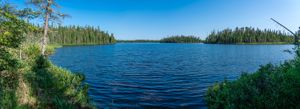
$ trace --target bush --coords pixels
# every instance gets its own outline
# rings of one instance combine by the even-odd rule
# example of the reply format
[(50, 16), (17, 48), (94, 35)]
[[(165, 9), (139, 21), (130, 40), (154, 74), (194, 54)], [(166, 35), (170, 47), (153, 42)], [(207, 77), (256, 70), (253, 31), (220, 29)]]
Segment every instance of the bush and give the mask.
[(16, 108), (17, 104), (17, 98), (15, 93), (17, 88), (19, 75), (18, 73), (18, 69), (20, 65), (19, 61), (13, 57), (13, 56), (9, 51), (9, 49), (13, 49), (19, 47), (20, 44), (24, 38), (22, 35), (31, 29), (32, 29), (30, 25), (19, 19), (15, 16), (9, 13), (3, 12), (0, 8), (0, 108), (8, 108), (6, 109), (12, 108)]
[(17, 99), (16, 94), (15, 96), (17, 86), (19, 81), (18, 80), (19, 75), (15, 72), (7, 71), (3, 71), (1, 72), (0, 73), (0, 104), (0, 108), (2, 109), (6, 109), (15, 108), (17, 105)]
[[(93, 108), (89, 102), (89, 98), (87, 94), (88, 86), (85, 84), (83, 84), (84, 76), (79, 74), (75, 74), (51, 64), (48, 59), (40, 55), (40, 46), (30, 43), (23, 47), (19, 48), (21, 44), (25, 39), (24, 34), (28, 33), (27, 32), (36, 30), (36, 28), (22, 20), (13, 15), (9, 13), (5, 13), (0, 9), (0, 78), (0, 109), (30, 108), (35, 108), (48, 109), (57, 108), (61, 109), (65, 108), (69, 109), (80, 108)], [(26, 89), (31, 90), (31, 94), (30, 97), (36, 98), (33, 104), (25, 101), (23, 102), (18, 100), (23, 97), (23, 99), (29, 100), (31, 98), (25, 98), (29, 96)], [(20, 50), (24, 51), (22, 60), (15, 57), (20, 55), (16, 52)], [(54, 52), (54, 47), (48, 47), (47, 52), (49, 54)], [(19, 94), (24, 94), (24, 96), (20, 97)], [(19, 87), (23, 86), (23, 89)], [(23, 91), (25, 93), (19, 93)], [(22, 83), (21, 85), (18, 83)]]
[(35, 64), (32, 68), (33, 73), (28, 73), (27, 78), (28, 83), (30, 83), (32, 95), (36, 96), (37, 98), (38, 104), (37, 108), (92, 108), (92, 106), (90, 106), (89, 99), (88, 94), (87, 96), (88, 86), (85, 84), (83, 84), (84, 76), (80, 74), (74, 74), (66, 70), (53, 65), (47, 59), (42, 56), (41, 56), (36, 59), (36, 63)]
[(215, 109), (224, 108), (228, 109), (249, 108), (265, 108), (269, 109), (272, 108), (276, 109), (285, 108), (300, 108), (300, 60), (299, 55), (293, 60), (285, 63), (279, 66), (275, 66), (270, 64), (263, 66), (256, 72), (252, 74), (243, 74), (238, 80), (234, 81), (228, 81), (226, 80), (220, 83), (216, 83), (216, 84), (209, 88), (206, 94), (205, 99), (209, 108)]

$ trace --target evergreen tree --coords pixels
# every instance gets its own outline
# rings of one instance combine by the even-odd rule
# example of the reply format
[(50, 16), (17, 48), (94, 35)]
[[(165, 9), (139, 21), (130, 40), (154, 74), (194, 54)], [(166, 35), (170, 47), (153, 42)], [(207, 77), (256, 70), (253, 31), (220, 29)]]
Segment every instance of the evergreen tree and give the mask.
[(102, 31), (98, 28), (100, 27), (96, 28), (91, 26), (80, 27), (82, 26), (77, 26), (71, 25), (73, 26), (61, 26), (55, 27), (53, 26), (49, 28), (55, 32), (50, 33), (49, 35), (49, 39), (51, 44), (72, 45), (78, 45), (97, 44), (111, 44), (116, 42), (115, 37), (114, 39), (114, 34), (110, 34), (107, 32)]
[(182, 36), (173, 36), (161, 39), (160, 42), (165, 43), (198, 43), (202, 42), (200, 38), (193, 36), (186, 36), (180, 35)]
[(281, 31), (276, 31), (268, 29), (261, 30), (250, 27), (246, 27), (238, 28), (238, 27), (233, 30), (231, 29), (225, 29), (222, 31), (218, 31), (220, 32), (213, 31), (206, 39), (206, 43), (221, 43), (225, 44), (244, 43), (267, 43), (272, 42), (270, 43), (280, 42), (289, 43), (293, 42), (293, 37)]
[(49, 28), (49, 22), (50, 20), (55, 21), (60, 19), (61, 18), (65, 17), (66, 15), (59, 13), (54, 9), (58, 7), (56, 2), (55, 1), (57, 0), (29, 0), (29, 4), (30, 3), (36, 6), (41, 12), (42, 17), (44, 20), (44, 25), (43, 30), (44, 28), (43, 35), (43, 36), (41, 40), (41, 46), (42, 44), (41, 53), (42, 55), (46, 55), (45, 54), (47, 43), (47, 39)]

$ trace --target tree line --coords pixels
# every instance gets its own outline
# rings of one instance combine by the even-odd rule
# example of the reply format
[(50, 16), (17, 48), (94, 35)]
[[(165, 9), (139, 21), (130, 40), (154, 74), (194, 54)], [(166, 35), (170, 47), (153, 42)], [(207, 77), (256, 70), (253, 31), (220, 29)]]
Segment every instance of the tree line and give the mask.
[(211, 43), (215, 44), (219, 43), (226, 44), (247, 43), (269, 43), (271, 42), (276, 43), (280, 42), (287, 43), (292, 43), (293, 41), (293, 37), (290, 35), (284, 32), (267, 29), (262, 30), (253, 28), (251, 27), (244, 27), (240, 28), (238, 27), (234, 29), (225, 29), (221, 31), (214, 31), (207, 37), (205, 42), (207, 43)]
[(161, 42), (158, 40), (117, 40), (117, 42), (124, 43), (150, 43)]
[(49, 33), (49, 43), (51, 44), (70, 45), (77, 45), (96, 44), (111, 44), (116, 42), (115, 37), (114, 39), (114, 34), (110, 34), (107, 32), (101, 31), (99, 27), (96, 28), (92, 26), (86, 26), (84, 27), (80, 26), (76, 26), (72, 25), (74, 26), (63, 26), (53, 27), (55, 26), (50, 27), (52, 31), (52, 32)]
[(160, 42), (163, 43), (198, 43), (202, 42), (200, 38), (193, 36), (186, 36), (180, 35), (182, 36), (173, 36), (161, 39)]

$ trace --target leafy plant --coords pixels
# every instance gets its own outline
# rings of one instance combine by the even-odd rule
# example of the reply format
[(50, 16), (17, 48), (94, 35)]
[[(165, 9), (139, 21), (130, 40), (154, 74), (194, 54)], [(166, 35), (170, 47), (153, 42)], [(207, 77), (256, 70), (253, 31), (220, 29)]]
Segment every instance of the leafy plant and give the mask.
[(83, 84), (84, 76), (80, 74), (73, 74), (70, 72), (66, 70), (53, 65), (44, 56), (41, 56), (37, 57), (34, 65), (32, 68), (33, 73), (28, 73), (27, 78), (27, 80), (30, 84), (32, 90), (32, 94), (37, 97), (38, 101), (38, 107), (43, 108), (47, 108), (45, 107), (52, 108), (79, 108), (77, 107), (84, 108), (94, 108), (90, 105), (89, 100), (89, 98), (87, 94), (88, 86), (85, 84)]
[(214, 109), (218, 109), (222, 108), (228, 109), (251, 108), (265, 108), (270, 109), (272, 108), (277, 109), (286, 108), (293, 109), (300, 108), (300, 103), (299, 105), (300, 97), (300, 64), (299, 51), (298, 49), (296, 58), (294, 60), (286, 62), (284, 64), (277, 66), (270, 64), (261, 67), (257, 72), (250, 74), (244, 73), (239, 79), (235, 81), (228, 81), (226, 80), (222, 82), (216, 84), (209, 88), (206, 94), (205, 99), (207, 103), (209, 108)]
[(30, 25), (19, 19), (15, 16), (0, 9), (0, 87), (0, 104), (1, 108), (15, 108), (17, 105), (17, 98), (15, 94), (17, 88), (19, 75), (17, 72), (20, 64), (18, 60), (14, 58), (12, 54), (9, 51), (9, 49), (17, 48), (20, 44), (24, 38), (23, 34), (34, 28)]

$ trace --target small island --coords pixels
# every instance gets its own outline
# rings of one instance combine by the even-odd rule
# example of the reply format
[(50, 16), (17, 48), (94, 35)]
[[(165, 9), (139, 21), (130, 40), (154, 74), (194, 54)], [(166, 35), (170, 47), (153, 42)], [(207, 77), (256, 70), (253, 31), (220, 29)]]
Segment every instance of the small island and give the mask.
[(163, 43), (200, 43), (203, 41), (199, 38), (194, 36), (186, 36), (180, 35), (182, 36), (173, 36), (161, 39), (160, 42)]
[(146, 40), (140, 39), (142, 40), (117, 40), (118, 43), (152, 43), (159, 42), (159, 40)]

